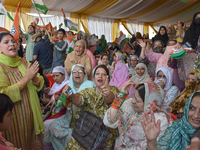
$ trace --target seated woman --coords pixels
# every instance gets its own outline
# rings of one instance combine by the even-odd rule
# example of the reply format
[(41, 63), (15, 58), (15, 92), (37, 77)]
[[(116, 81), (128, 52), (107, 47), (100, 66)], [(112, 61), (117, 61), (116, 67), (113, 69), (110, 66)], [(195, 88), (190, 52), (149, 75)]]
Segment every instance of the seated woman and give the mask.
[(180, 92), (179, 91), (178, 87), (174, 85), (173, 87), (172, 84), (172, 74), (170, 69), (165, 67), (162, 67), (158, 69), (156, 73), (155, 81), (154, 82), (158, 83), (163, 90), (164, 92), (165, 97), (164, 95), (165, 104), (166, 103), (169, 107), (169, 105)]
[(130, 78), (136, 74), (136, 66), (138, 63), (139, 59), (137, 55), (130, 55), (130, 58), (128, 64), (128, 68), (129, 76)]
[[(71, 124), (72, 128), (73, 128), (77, 121), (82, 110), (86, 110), (95, 114), (103, 119), (105, 114), (105, 112), (113, 101), (116, 95), (117, 96), (119, 92), (119, 91), (117, 87), (108, 85), (109, 81), (109, 71), (105, 65), (100, 65), (95, 68), (94, 73), (94, 81), (96, 85), (96, 87), (91, 88), (87, 88), (79, 92), (75, 93), (72, 94), (73, 99), (72, 100), (72, 104), (76, 105), (78, 107), (77, 110), (74, 115), (77, 117), (72, 118)], [(112, 146), (117, 136), (117, 134), (116, 130), (112, 129), (110, 129), (107, 141), (104, 150), (108, 150), (112, 149)], [(72, 137), (67, 144), (66, 149), (65, 147), (66, 150), (70, 149), (77, 150), (83, 150), (83, 149), (76, 140)]]
[[(141, 63), (139, 63), (138, 65), (137, 63), (136, 70), (136, 75), (132, 77), (131, 78), (131, 79), (134, 84), (135, 87), (135, 84), (138, 84), (146, 82), (151, 82), (152, 80), (152, 79), (149, 75), (147, 71), (147, 68), (145, 64)], [(132, 85), (130, 88), (129, 94), (129, 98), (132, 98), (133, 96), (134, 88)]]
[(81, 64), (85, 67), (88, 77), (89, 80), (92, 80), (92, 65), (90, 56), (86, 54), (86, 45), (84, 41), (80, 40), (76, 42), (74, 46), (74, 51), (69, 54), (68, 55), (65, 61), (65, 68), (69, 76), (71, 73), (71, 69), (73, 65), (77, 64)]
[(110, 76), (111, 79), (112, 77), (112, 73), (114, 72), (114, 68), (113, 67), (109, 65), (109, 56), (108, 55), (104, 53), (101, 57), (101, 61), (99, 61), (98, 65), (102, 65), (101, 64), (106, 66), (108, 68)]
[(127, 64), (121, 63), (117, 63), (115, 69), (114, 73), (113, 71), (111, 82), (110, 80), (109, 85), (112, 85), (118, 87), (119, 91), (123, 85), (129, 80), (129, 76), (128, 69), (126, 65)]
[[(48, 132), (46, 132), (44, 140), (45, 144), (45, 146), (44, 150), (51, 150), (53, 145), (53, 148), (56, 150), (64, 150), (68, 142), (71, 138), (72, 128), (70, 125), (71, 118), (75, 118), (76, 117), (75, 114), (78, 107), (76, 105), (72, 104), (71, 107), (67, 107), (67, 109), (66, 114), (63, 115), (57, 119), (56, 119), (49, 125)], [(71, 88), (74, 94), (75, 93), (79, 92), (87, 88), (91, 88), (95, 86), (94, 82), (88, 80), (86, 71), (83, 65), (77, 64), (72, 67), (72, 71), (70, 77), (70, 81), (63, 91), (65, 91)], [(72, 113), (71, 111), (72, 109)]]
[(185, 81), (185, 87), (184, 91), (183, 91), (171, 102), (170, 107), (172, 108), (171, 112), (177, 116), (177, 118), (181, 118), (183, 115), (185, 105), (188, 99), (193, 92), (200, 90), (200, 69), (195, 69), (191, 71), (190, 71)]
[(13, 116), (12, 109), (13, 111), (14, 103), (12, 101), (7, 95), (3, 94), (0, 93), (0, 99), (1, 103), (0, 108), (0, 149), (3, 150), (20, 150), (22, 149), (15, 148), (12, 143), (9, 142), (5, 140), (1, 134), (1, 131), (4, 131), (8, 130), (8, 129), (11, 125), (12, 124)]
[[(48, 92), (47, 94), (46, 92), (45, 97), (42, 101), (44, 104), (48, 104), (51, 100), (55, 100), (57, 101), (62, 93), (64, 88), (65, 88), (65, 87), (69, 82), (69, 78), (67, 73), (65, 69), (61, 66), (58, 66), (54, 68), (52, 72), (53, 73), (53, 77), (55, 82), (51, 88), (50, 90), (49, 88), (49, 93), (48, 90), (44, 90), (47, 91)], [(48, 118), (44, 121), (45, 129), (45, 134), (48, 130), (48, 128), (51, 122), (57, 118), (65, 114), (66, 113), (66, 109), (65, 108), (61, 108), (61, 109), (57, 114), (53, 116), (53, 115), (48, 116)]]
[(164, 134), (158, 142), (156, 141), (157, 137), (160, 133), (160, 124), (162, 124), (162, 120), (159, 120), (155, 121), (154, 113), (152, 111), (151, 114), (151, 119), (149, 116), (146, 112), (143, 114), (144, 122), (141, 121), (141, 123), (147, 139), (147, 149), (150, 150), (185, 150), (186, 147), (189, 146), (192, 135), (195, 130), (200, 127), (199, 115), (200, 103), (199, 98), (200, 100), (200, 91), (195, 91), (189, 98), (184, 108), (184, 112), (182, 118), (173, 122), (172, 126), (167, 129)]
[(165, 131), (172, 123), (166, 114), (167, 111), (165, 106), (163, 106), (164, 103), (163, 98), (163, 94), (164, 94), (162, 90), (158, 84), (154, 82), (149, 82), (140, 84), (136, 86), (133, 98), (126, 100), (124, 99), (128, 97), (128, 88), (133, 84), (131, 80), (122, 86), (121, 91), (118, 96), (114, 101), (111, 106), (107, 111), (104, 117), (104, 124), (111, 128), (118, 128), (120, 135), (117, 139), (115, 145), (115, 150), (126, 150), (128, 149), (137, 150), (139, 149), (146, 150), (147, 146), (147, 141), (145, 136), (145, 132), (144, 132), (140, 123), (140, 120), (143, 120), (143, 115), (141, 114), (145, 111), (149, 112), (154, 111), (156, 120), (162, 120), (161, 125), (161, 131), (157, 139), (158, 140), (163, 136)]

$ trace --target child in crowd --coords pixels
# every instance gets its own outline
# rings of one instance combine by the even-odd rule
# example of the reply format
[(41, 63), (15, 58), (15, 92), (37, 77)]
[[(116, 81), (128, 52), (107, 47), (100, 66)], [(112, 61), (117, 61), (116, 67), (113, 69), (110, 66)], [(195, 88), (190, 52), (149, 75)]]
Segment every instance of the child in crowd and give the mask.
[(4, 94), (0, 94), (0, 99), (1, 103), (0, 108), (0, 150), (21, 150), (16, 148), (15, 148), (12, 143), (9, 142), (4, 139), (1, 134), (1, 131), (7, 131), (10, 126), (12, 122), (13, 117), (12, 110), (14, 106), (14, 104), (8, 96)]
[(67, 54), (69, 50), (69, 44), (70, 44), (68, 40), (64, 40), (63, 38), (65, 37), (65, 30), (63, 29), (59, 29), (57, 33), (58, 40), (55, 40), (55, 41), (52, 39), (50, 39), (51, 43), (54, 44), (55, 49), (54, 50), (54, 54), (52, 66), (52, 70), (57, 66), (64, 66), (65, 56), (65, 54)]
[(183, 30), (184, 24), (185, 23), (178, 21), (177, 24), (177, 29), (178, 27), (176, 34), (176, 39), (178, 43), (182, 44), (185, 33), (184, 28)]

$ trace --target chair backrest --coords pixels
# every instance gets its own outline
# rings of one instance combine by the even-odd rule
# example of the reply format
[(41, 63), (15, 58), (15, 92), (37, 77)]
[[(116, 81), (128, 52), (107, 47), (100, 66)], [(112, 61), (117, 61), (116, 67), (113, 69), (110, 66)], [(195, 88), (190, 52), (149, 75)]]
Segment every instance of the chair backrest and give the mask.
[(149, 76), (151, 77), (153, 81), (155, 81), (155, 77)]
[(173, 120), (178, 120), (178, 119), (173, 113), (169, 112), (169, 113), (171, 116)]
[(53, 74), (51, 73), (49, 74), (44, 75), (48, 78), (49, 82), (49, 87), (51, 88), (55, 82), (53, 78)]

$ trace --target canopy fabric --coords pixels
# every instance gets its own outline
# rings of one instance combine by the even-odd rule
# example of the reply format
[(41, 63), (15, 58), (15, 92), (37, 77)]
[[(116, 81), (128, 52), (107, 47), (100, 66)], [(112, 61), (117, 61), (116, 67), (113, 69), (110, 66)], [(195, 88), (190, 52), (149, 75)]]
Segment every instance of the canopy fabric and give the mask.
[[(48, 13), (53, 11), (58, 13), (53, 15), (57, 15), (62, 7), (65, 12), (70, 13), (76, 13), (82, 15), (91, 15), (103, 18), (122, 19), (131, 19), (135, 21), (164, 23), (166, 24), (170, 20), (171, 23), (175, 23), (180, 18), (182, 22), (190, 21), (194, 13), (199, 8), (200, 4), (200, 0), (192, 0), (186, 3), (182, 2), (179, 0), (151, 0), (107, 0), (108, 1), (102, 0), (64, 0), (66, 1), (60, 0), (43, 0), (43, 3), (48, 7), (49, 11)], [(2, 0), (2, 2), (6, 7), (11, 6), (17, 7), (18, 2), (21, 1), (21, 7), (26, 8), (30, 8), (30, 12), (35, 12), (34, 8), (32, 4), (31, 0)], [(23, 11), (29, 11), (28, 9)], [(13, 10), (7, 10), (10, 11), (15, 11)], [(83, 20), (80, 21), (84, 22)], [(186, 13), (186, 18), (185, 16)]]
[[(149, 26), (153, 28), (154, 31), (158, 31), (157, 30), (158, 25), (154, 26), (155, 23), (160, 24), (167, 24), (170, 22), (175, 25), (178, 19), (182, 22), (186, 22), (188, 26), (191, 21), (193, 14), (199, 11), (200, 5), (200, 0), (188, 0), (188, 2), (183, 2), (180, 0), (116, 0), (63, 0), (42, 0), (49, 10), (47, 14), (50, 15), (55, 15), (51, 18), (43, 17), (45, 24), (51, 22), (53, 26), (58, 26), (61, 22), (62, 24), (64, 19), (60, 11), (62, 7), (68, 19), (79, 25), (79, 31), (81, 26), (87, 34), (92, 34), (94, 33), (100, 36), (100, 34), (105, 34), (107, 41), (115, 40), (118, 36), (119, 30), (119, 23), (121, 23), (128, 32), (128, 33), (132, 34), (138, 31), (142, 33), (148, 33)], [(21, 1), (21, 7), (19, 11), (21, 13), (37, 13), (33, 5), (31, 0), (1, 0), (7, 11), (11, 12), (15, 12), (18, 2)], [(5, 17), (5, 26), (2, 26), (7, 28), (9, 30), (12, 23)], [(26, 31), (27, 25), (31, 23), (32, 18), (25, 22), (25, 19), (22, 19)], [(21, 14), (22, 17), (29, 18), (28, 16)], [(40, 21), (38, 25), (42, 25)], [(65, 28), (64, 25), (61, 27)], [(8, 24), (10, 26), (6, 26)]]

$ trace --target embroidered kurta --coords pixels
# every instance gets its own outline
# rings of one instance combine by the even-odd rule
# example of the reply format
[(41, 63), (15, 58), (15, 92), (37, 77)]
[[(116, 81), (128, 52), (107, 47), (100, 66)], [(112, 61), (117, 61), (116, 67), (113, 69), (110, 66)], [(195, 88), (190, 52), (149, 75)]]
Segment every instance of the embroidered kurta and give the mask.
[[(105, 115), (104, 121), (105, 122), (103, 123), (112, 128), (118, 128), (120, 134), (115, 143), (115, 150), (146, 150), (147, 146), (147, 142), (146, 137), (141, 124), (139, 121), (143, 119), (141, 118), (132, 124), (133, 121), (138, 118), (141, 114), (137, 113), (134, 113), (133, 106), (132, 102), (131, 101), (132, 99), (130, 98), (124, 102), (117, 114), (114, 120), (111, 120), (110, 117), (110, 112), (111, 108), (108, 109)], [(168, 120), (165, 113), (161, 112), (156, 112), (155, 114), (155, 118), (156, 122), (159, 118), (161, 121), (161, 131), (157, 139), (158, 140), (163, 136), (165, 131), (171, 124), (172, 123), (168, 124)], [(131, 117), (132, 115), (133, 113), (133, 117)], [(128, 122), (129, 120), (130, 118), (130, 122)]]

